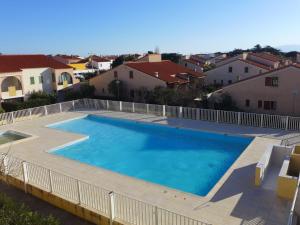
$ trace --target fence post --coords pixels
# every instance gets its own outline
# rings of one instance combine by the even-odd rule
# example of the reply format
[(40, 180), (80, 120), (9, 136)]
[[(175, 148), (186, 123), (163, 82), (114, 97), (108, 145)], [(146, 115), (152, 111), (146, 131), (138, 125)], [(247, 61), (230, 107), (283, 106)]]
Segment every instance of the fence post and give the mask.
[(134, 114), (135, 110), (135, 104), (136, 103), (132, 102), (132, 111)]
[(110, 225), (113, 225), (113, 221), (115, 217), (115, 205), (114, 196), (114, 192), (110, 192), (109, 195), (109, 206), (110, 212), (109, 210), (110, 221)]
[(159, 207), (155, 206), (155, 213), (154, 211), (155, 215), (155, 223), (153, 224), (158, 225), (158, 208)]
[(74, 112), (75, 110), (75, 101), (73, 99), (72, 104), (72, 108)]
[(31, 120), (32, 118), (32, 108), (30, 108), (29, 111), (29, 116)]
[(76, 184), (78, 196), (78, 205), (82, 204), (81, 203), (81, 198), (80, 189), (80, 185), (79, 180), (76, 180)]
[(261, 114), (260, 119), (261, 120), (260, 123), (260, 127), (263, 127), (263, 118), (264, 114)]
[(62, 111), (62, 106), (60, 102), (59, 104), (60, 114)]
[(106, 102), (107, 110), (109, 110), (109, 101), (107, 99)]
[(26, 194), (27, 192), (28, 176), (28, 171), (27, 162), (23, 161), (22, 164), (23, 177), (24, 185), (24, 190)]
[(200, 109), (198, 107), (196, 110), (196, 120), (200, 120)]
[(146, 104), (146, 113), (149, 114), (149, 104)]
[(219, 123), (219, 118), (220, 110), (217, 110), (217, 115), (216, 122)]
[(183, 114), (183, 109), (181, 105), (179, 108), (179, 118), (182, 118)]
[(48, 107), (44, 106), (45, 116), (49, 115), (48, 114), (47, 108)]
[(11, 118), (13, 124), (14, 122), (14, 116), (12, 111), (11, 113)]
[(241, 123), (241, 112), (238, 112), (238, 125), (242, 124)]
[(122, 101), (119, 102), (120, 106), (120, 110), (122, 113)]
[(48, 169), (49, 183), (49, 192), (52, 193), (53, 192), (52, 183), (52, 174), (50, 169)]
[(7, 176), (9, 171), (8, 170), (8, 158), (6, 154), (3, 159), (4, 173), (5, 176)]
[(163, 111), (162, 116), (165, 117), (166, 115), (166, 105), (163, 105)]
[(285, 130), (288, 130), (289, 120), (289, 116), (287, 116), (286, 119), (286, 123)]

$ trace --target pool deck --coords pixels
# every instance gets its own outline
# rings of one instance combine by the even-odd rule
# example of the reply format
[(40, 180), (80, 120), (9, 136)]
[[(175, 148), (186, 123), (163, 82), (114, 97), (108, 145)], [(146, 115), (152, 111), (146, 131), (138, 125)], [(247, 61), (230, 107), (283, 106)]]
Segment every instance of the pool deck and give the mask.
[[(158, 206), (214, 225), (257, 224), (281, 225), (287, 223), (289, 211), (291, 203), (278, 198), (273, 190), (255, 187), (254, 182), (255, 166), (262, 154), (269, 145), (280, 144), (281, 139), (300, 134), (278, 130), (248, 127), (199, 121), (168, 118), (150, 115), (131, 113), (104, 111), (81, 111), (56, 114), (20, 122), (10, 125), (1, 126), (0, 131), (13, 130), (33, 135), (33, 137), (9, 146), (0, 147), (0, 152), (6, 152), (22, 159), (74, 177), (81, 180), (136, 199), (153, 204)], [(49, 150), (83, 138), (82, 135), (65, 132), (45, 127), (50, 124), (84, 116), (88, 114), (95, 114), (112, 117), (129, 119), (139, 121), (163, 124), (179, 127), (231, 134), (239, 134), (256, 137), (210, 192), (207, 196), (202, 197), (182, 192), (122, 175), (48, 153)]]

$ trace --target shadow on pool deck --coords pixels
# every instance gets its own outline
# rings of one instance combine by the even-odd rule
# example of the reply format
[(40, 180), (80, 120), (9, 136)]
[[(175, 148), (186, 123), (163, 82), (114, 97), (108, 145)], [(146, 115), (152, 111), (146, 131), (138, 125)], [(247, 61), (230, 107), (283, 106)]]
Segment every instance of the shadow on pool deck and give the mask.
[(50, 215), (50, 214), (56, 218), (60, 221), (61, 225), (93, 225), (65, 211), (51, 205), (46, 202), (39, 199), (31, 195), (27, 194), (26, 194), (22, 191), (16, 188), (6, 184), (2, 182), (0, 182), (0, 192), (5, 194), (17, 202), (22, 203), (23, 203), (29, 207), (32, 211), (36, 211), (41, 214), (44, 215)]
[[(243, 221), (241, 224), (285, 224), (288, 220), (289, 211), (291, 204), (291, 202), (281, 199), (277, 196), (275, 191), (263, 189), (262, 187), (254, 187), (254, 178), (255, 164), (252, 164), (245, 167), (242, 167), (234, 170), (230, 177), (226, 181), (216, 194), (212, 197), (211, 202), (217, 202), (235, 196), (239, 197), (238, 201), (231, 213), (231, 216), (239, 218)], [(253, 174), (253, 177), (249, 177), (249, 174)]]

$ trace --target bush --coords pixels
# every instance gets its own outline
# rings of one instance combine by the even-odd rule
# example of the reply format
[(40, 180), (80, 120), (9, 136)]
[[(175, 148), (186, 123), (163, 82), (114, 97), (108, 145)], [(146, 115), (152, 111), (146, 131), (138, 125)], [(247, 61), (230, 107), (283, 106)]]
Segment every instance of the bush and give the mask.
[(73, 99), (88, 98), (92, 98), (94, 97), (95, 87), (87, 84), (81, 84), (79, 90), (70, 89), (70, 90), (65, 91), (64, 96), (64, 100), (66, 101), (75, 100)]
[(36, 107), (45, 105), (54, 104), (57, 100), (57, 99), (56, 95), (52, 94), (48, 94), (41, 92), (33, 92), (29, 97), (27, 101), (21, 102), (22, 101), (7, 102), (3, 102), (2, 104), (2, 108), (7, 112), (9, 112), (19, 110)]
[(58, 220), (50, 215), (51, 216), (43, 216), (36, 212), (31, 211), (28, 207), (23, 204), (17, 203), (13, 201), (13, 200), (2, 193), (0, 193), (0, 225), (58, 225), (60, 224)]

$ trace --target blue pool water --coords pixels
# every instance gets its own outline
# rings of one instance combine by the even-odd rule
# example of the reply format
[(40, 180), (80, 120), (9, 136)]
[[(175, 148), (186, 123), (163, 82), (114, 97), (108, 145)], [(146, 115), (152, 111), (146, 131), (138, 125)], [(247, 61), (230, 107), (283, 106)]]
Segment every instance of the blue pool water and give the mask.
[(252, 139), (243, 137), (229, 136), (219, 134), (203, 132), (185, 129), (178, 129), (167, 126), (142, 123), (138, 123), (134, 121), (114, 119), (90, 115), (86, 117), (50, 126), (60, 130), (88, 135), (89, 139), (83, 141), (52, 152), (54, 154), (95, 166), (111, 170), (115, 172), (183, 191), (203, 196), (207, 194), (210, 190), (248, 145)]

